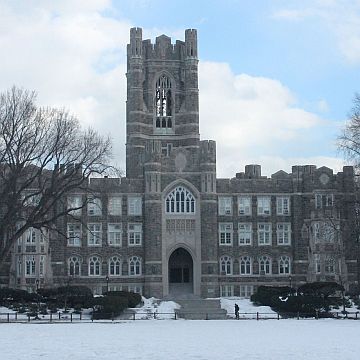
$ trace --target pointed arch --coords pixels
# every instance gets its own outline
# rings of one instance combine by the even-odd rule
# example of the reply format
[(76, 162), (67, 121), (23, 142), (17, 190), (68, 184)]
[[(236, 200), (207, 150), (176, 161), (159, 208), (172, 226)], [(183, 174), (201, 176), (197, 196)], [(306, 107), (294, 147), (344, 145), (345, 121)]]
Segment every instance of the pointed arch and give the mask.
[(196, 204), (195, 198), (191, 191), (189, 191), (186, 187), (179, 185), (172, 190), (167, 196), (165, 200), (165, 212), (171, 214), (195, 214)]
[(163, 73), (157, 78), (155, 85), (155, 109), (157, 118), (164, 117), (172, 116), (173, 109), (172, 108), (172, 80), (167, 74)]

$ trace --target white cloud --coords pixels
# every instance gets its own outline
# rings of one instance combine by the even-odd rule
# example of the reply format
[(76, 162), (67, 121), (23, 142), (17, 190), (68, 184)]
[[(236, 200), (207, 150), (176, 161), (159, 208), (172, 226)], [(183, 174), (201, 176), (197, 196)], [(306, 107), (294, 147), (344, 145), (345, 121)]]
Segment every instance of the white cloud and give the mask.
[(300, 7), (281, 9), (276, 10), (273, 14), (273, 18), (290, 21), (295, 21), (310, 20), (315, 21), (326, 28), (329, 32), (333, 34), (338, 48), (348, 63), (356, 64), (360, 64), (360, 4), (359, 0), (314, 0), (302, 2)]
[[(256, 163), (263, 164), (264, 171), (268, 175), (284, 167), (288, 168), (302, 160), (305, 164), (313, 164), (321, 165), (320, 160), (327, 160), (323, 165), (332, 164), (337, 167), (340, 160), (321, 157), (312, 158), (296, 158), (292, 154), (298, 152), (303, 148), (307, 150), (311, 149), (315, 154), (320, 152), (322, 143), (318, 139), (317, 133), (325, 126), (332, 126), (331, 123), (298, 106), (295, 95), (285, 86), (277, 80), (261, 77), (256, 77), (245, 74), (233, 74), (229, 65), (225, 63), (200, 62), (199, 70), (200, 92), (200, 130), (203, 138), (216, 139), (218, 146), (218, 172), (220, 176), (232, 176), (247, 164)], [(326, 103), (321, 102), (321, 106), (325, 107)]]
[(102, 11), (110, 8), (110, 1), (95, 0), (87, 1), (31, 1), (19, 4), (15, 2), (2, 3), (0, 11), (0, 47), (3, 52), (0, 71), (0, 90), (5, 90), (14, 84), (29, 89), (35, 89), (38, 93), (39, 103), (44, 105), (65, 107), (78, 117), (82, 123), (96, 128), (104, 134), (110, 133), (114, 136), (115, 154), (119, 163), (124, 162), (125, 126), (125, 107), (126, 87), (125, 83), (126, 61), (126, 50), (131, 24), (128, 20), (119, 21), (102, 15)]
[[(14, 84), (38, 91), (40, 104), (66, 107), (79, 118), (83, 124), (92, 126), (105, 134), (109, 133), (113, 136), (116, 162), (124, 169), (125, 155), (126, 48), (129, 37), (129, 29), (132, 25), (128, 19), (120, 20), (105, 16), (102, 11), (111, 9), (111, 1), (64, 1), (1, 2), (0, 7), (0, 46), (2, 53), (0, 72), (0, 92)], [(297, 105), (296, 97), (285, 85), (274, 79), (250, 76), (246, 74), (234, 74), (226, 63), (200, 62), (200, 81), (201, 121), (200, 128), (202, 137), (218, 140), (218, 168), (220, 176), (232, 176), (246, 164), (255, 162), (263, 164), (264, 171), (269, 174), (297, 162), (290, 152), (282, 150), (287, 146), (293, 150), (294, 144), (301, 144), (304, 140), (311, 147), (312, 133), (326, 122), (314, 114), (306, 111)], [(183, 40), (183, 29), (144, 29), (144, 38), (153, 38), (163, 33)], [(337, 159), (326, 159), (326, 164), (338, 165)], [(303, 163), (312, 163), (317, 159), (303, 157)]]

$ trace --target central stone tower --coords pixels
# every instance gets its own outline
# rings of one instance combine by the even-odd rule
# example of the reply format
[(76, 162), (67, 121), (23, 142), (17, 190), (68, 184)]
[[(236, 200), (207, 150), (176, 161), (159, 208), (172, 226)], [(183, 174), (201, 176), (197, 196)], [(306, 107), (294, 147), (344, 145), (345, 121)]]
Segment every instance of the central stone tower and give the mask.
[(142, 28), (131, 28), (130, 33), (130, 43), (127, 48), (127, 105), (126, 124), (127, 128), (126, 151), (126, 178), (140, 178), (144, 176), (143, 171), (146, 144), (151, 140), (159, 140), (162, 152), (169, 152), (172, 147), (199, 148), (199, 114), (197, 36), (197, 31), (192, 29), (185, 30), (185, 42), (177, 40), (175, 44), (171, 44), (171, 38), (164, 35), (157, 37), (154, 45), (150, 40), (142, 40)]

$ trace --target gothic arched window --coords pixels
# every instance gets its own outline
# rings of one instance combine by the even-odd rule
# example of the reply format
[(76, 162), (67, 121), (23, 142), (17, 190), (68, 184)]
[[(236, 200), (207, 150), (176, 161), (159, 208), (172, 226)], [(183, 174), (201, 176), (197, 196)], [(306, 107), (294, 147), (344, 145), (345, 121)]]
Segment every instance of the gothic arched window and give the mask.
[(79, 276), (80, 274), (81, 267), (80, 264), (80, 258), (77, 256), (73, 256), (68, 259), (68, 274), (71, 276)]
[(290, 262), (290, 258), (287, 256), (281, 256), (279, 260), (279, 265), (278, 263), (279, 269), (279, 274), (290, 274), (291, 272)]
[(182, 186), (177, 186), (173, 191), (169, 193), (166, 199), (166, 213), (187, 214), (195, 214), (195, 199), (191, 192)]
[(132, 276), (136, 276), (141, 275), (141, 258), (137, 256), (134, 256), (129, 259), (129, 275)]
[(172, 128), (172, 122), (164, 119), (160, 122), (159, 118), (168, 117), (172, 116), (172, 92), (171, 88), (172, 88), (170, 79), (165, 75), (161, 75), (159, 79), (157, 80), (156, 85), (155, 103), (156, 111), (156, 128)]
[(228, 256), (222, 256), (220, 259), (220, 270), (221, 274), (228, 275), (232, 275), (233, 269), (233, 267), (232, 258)]
[(243, 275), (251, 275), (252, 273), (252, 261), (251, 257), (247, 256), (244, 256), (240, 258), (240, 274)]
[(92, 256), (89, 260), (89, 275), (92, 276), (96, 276), (101, 275), (101, 262), (100, 258), (96, 256)]
[(121, 275), (121, 259), (117, 256), (113, 256), (109, 261), (109, 275)]
[(259, 271), (260, 275), (272, 274), (271, 273), (271, 258), (267, 256), (263, 256), (259, 257)]

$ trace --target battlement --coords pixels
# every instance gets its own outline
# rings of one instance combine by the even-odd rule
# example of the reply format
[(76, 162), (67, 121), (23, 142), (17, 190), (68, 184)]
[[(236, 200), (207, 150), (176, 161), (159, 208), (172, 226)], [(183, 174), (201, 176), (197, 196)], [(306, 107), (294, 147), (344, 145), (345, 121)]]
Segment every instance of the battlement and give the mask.
[(245, 165), (245, 172), (242, 172), (236, 173), (236, 178), (239, 179), (254, 179), (267, 178), (261, 176), (261, 165), (253, 164), (248, 164), (250, 165)]
[(188, 29), (186, 30), (185, 31), (185, 39), (186, 53), (186, 57), (189, 58), (196, 58), (198, 57), (197, 50), (197, 30), (195, 29)]
[(130, 43), (128, 47), (128, 55), (132, 57), (141, 57), (142, 55), (142, 28), (136, 27), (130, 29)]
[(177, 39), (175, 44), (172, 45), (171, 38), (163, 34), (163, 35), (156, 37), (155, 44), (152, 43), (150, 39), (142, 40), (142, 28), (136, 27), (130, 29), (130, 43), (128, 46), (128, 56), (131, 58), (158, 59), (179, 60), (183, 60), (187, 58), (197, 59), (198, 55), (197, 46), (197, 29), (185, 29), (185, 42)]

